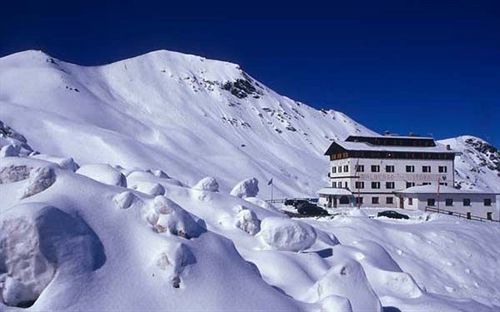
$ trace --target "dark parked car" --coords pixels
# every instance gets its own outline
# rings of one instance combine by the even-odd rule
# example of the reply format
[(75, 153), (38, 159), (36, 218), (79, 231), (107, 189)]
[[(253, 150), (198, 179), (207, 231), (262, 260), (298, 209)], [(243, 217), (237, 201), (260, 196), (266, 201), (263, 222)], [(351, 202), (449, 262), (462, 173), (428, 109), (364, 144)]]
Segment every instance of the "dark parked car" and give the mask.
[(395, 211), (390, 210), (388, 211), (383, 211), (378, 213), (377, 216), (378, 217), (386, 217), (396, 219), (409, 219), (409, 216), (404, 214), (399, 213)]
[(305, 200), (295, 199), (287, 199), (287, 201), (286, 199), (284, 203), (285, 205), (294, 206), (296, 209), (297, 207), (300, 203), (307, 203), (309, 202)]
[(328, 212), (320, 207), (314, 204), (307, 202), (302, 202), (297, 204), (296, 209), (297, 207), (297, 211), (300, 215), (315, 216), (328, 215)]

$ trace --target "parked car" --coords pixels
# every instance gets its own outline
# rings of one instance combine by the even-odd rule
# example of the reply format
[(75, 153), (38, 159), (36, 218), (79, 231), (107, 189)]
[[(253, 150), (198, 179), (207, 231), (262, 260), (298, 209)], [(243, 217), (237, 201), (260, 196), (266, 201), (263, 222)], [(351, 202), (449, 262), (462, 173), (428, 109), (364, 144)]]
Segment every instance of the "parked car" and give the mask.
[(407, 215), (396, 212), (396, 211), (389, 210), (387, 211), (378, 212), (377, 217), (386, 217), (396, 219), (409, 219), (409, 216)]
[(328, 215), (328, 212), (324, 209), (312, 203), (306, 202), (302, 202), (297, 204), (296, 209), (297, 207), (297, 212), (301, 215), (315, 216)]
[(292, 206), (296, 208), (297, 208), (298, 204), (303, 203), (308, 203), (308, 201), (307, 200), (295, 199), (288, 199), (283, 203), (286, 205)]

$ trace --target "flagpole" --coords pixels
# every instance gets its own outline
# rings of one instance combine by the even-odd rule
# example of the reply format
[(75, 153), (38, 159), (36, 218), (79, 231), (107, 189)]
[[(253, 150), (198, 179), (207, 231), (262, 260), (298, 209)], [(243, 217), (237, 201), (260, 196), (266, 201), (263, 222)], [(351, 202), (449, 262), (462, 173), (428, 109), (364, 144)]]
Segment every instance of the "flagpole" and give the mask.
[(274, 183), (271, 183), (271, 201), (273, 201), (273, 193)]

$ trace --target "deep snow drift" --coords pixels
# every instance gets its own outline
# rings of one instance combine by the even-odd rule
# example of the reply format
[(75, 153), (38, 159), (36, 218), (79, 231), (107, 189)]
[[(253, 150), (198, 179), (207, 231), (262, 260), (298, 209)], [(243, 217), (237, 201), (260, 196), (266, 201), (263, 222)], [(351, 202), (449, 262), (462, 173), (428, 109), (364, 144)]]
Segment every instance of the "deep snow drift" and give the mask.
[[(320, 219), (291, 219), (257, 198), (233, 196), (214, 187), (220, 183), (213, 178), (206, 178), (191, 187), (184, 185), (165, 173), (155, 175), (156, 170), (136, 170), (101, 165), (83, 166), (76, 171), (41, 159), (44, 156), (0, 158), (0, 212), (0, 310), (9, 310), (19, 306), (31, 311), (84, 310), (147, 311), (192, 310), (235, 311), (243, 310), (298, 311), (380, 311), (395, 308), (405, 311), (455, 311), (460, 310), (493, 311), (500, 309), (500, 278), (495, 271), (500, 263), (499, 228), (496, 224), (462, 221), (450, 217), (413, 212), (410, 220), (370, 219), (365, 212), (356, 210)], [(161, 184), (162, 195), (139, 191), (142, 184)]]

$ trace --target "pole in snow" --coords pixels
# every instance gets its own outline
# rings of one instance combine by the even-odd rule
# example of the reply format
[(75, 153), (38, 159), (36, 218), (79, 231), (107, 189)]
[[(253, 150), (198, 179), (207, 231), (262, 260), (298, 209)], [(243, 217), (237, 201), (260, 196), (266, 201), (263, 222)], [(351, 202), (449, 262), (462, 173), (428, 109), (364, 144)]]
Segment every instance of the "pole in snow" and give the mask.
[(273, 189), (274, 185), (273, 182), (273, 178), (271, 178), (267, 184), (268, 185), (272, 186), (271, 187), (271, 201), (273, 201)]

